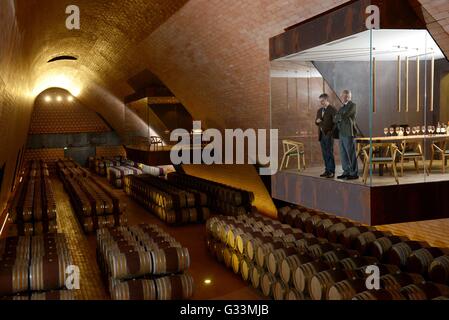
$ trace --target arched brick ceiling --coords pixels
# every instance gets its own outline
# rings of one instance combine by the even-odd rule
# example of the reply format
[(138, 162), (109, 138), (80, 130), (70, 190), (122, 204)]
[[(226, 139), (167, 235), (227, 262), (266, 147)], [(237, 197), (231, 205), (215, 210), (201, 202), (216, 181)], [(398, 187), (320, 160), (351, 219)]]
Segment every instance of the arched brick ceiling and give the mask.
[[(269, 83), (268, 38), (283, 32), (284, 28), (348, 1), (344, 0), (298, 0), (289, 2), (266, 0), (246, 0), (232, 1), (210, 0), (132, 0), (122, 1), (100, 0), (79, 0), (75, 3), (81, 8), (81, 30), (67, 30), (65, 26), (65, 8), (74, 2), (69, 0), (15, 0), (15, 11), (19, 28), (24, 31), (24, 59), (30, 66), (30, 89), (33, 96), (48, 86), (56, 86), (54, 79), (67, 89), (80, 90), (79, 99), (104, 116), (119, 132), (123, 131), (123, 113), (121, 99), (133, 91), (126, 81), (147, 68), (159, 76), (187, 107), (196, 119), (206, 120), (207, 126), (226, 127), (267, 127), (269, 118)], [(438, 21), (429, 23), (442, 47), (447, 50), (448, 9), (445, 1), (420, 0), (431, 18)], [(59, 55), (75, 55), (79, 57), (78, 61), (61, 61), (48, 64), (47, 60)]]

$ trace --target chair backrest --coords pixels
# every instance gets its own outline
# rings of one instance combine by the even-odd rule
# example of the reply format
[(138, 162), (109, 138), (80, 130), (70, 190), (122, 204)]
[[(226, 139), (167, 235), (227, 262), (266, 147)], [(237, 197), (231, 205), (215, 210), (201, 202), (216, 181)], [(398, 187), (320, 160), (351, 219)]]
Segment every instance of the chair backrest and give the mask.
[[(396, 159), (396, 155), (398, 150), (397, 146), (393, 143), (373, 143), (369, 145), (366, 145), (362, 150), (362, 151), (365, 157), (369, 159), (369, 152), (372, 147), (372, 159), (374, 160), (378, 158), (386, 158), (391, 157), (392, 160)], [(390, 156), (387, 155), (390, 154)]]

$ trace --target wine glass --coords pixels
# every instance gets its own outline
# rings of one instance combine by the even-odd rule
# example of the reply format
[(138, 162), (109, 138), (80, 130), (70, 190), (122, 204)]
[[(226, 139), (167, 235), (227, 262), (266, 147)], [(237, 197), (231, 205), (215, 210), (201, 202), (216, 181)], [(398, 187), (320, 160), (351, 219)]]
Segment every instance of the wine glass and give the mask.
[(409, 127), (407, 127), (406, 130), (406, 135), (409, 136), (411, 132), (411, 128)]
[(397, 137), (398, 136), (400, 135), (401, 128), (400, 127), (396, 127), (395, 132)]
[(422, 126), (421, 129), (424, 136), (426, 133), (426, 126)]
[(389, 131), (391, 136), (395, 135), (394, 134), (394, 128), (392, 127), (390, 127)]
[(385, 136), (388, 136), (389, 132), (389, 128), (384, 128), (384, 132)]

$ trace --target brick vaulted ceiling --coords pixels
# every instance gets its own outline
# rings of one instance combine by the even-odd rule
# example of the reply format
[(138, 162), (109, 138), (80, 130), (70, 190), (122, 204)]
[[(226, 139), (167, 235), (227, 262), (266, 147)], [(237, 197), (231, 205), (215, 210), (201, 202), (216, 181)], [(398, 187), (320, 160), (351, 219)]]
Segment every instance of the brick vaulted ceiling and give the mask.
[[(186, 107), (196, 119), (205, 121), (207, 127), (230, 128), (269, 127), (269, 38), (283, 32), (285, 28), (346, 2), (345, 0), (113, 0), (0, 0), (0, 143), (4, 148), (0, 155), (0, 166), (4, 161), (15, 162), (16, 152), (26, 140), (34, 98), (49, 86), (59, 86), (80, 91), (79, 100), (103, 116), (119, 133), (123, 132), (123, 97), (134, 92), (126, 81), (148, 68), (161, 79)], [(449, 54), (449, 0), (419, 0), (426, 10), (425, 17), (434, 36), (445, 52)], [(81, 8), (81, 30), (68, 31), (65, 27), (65, 8), (73, 3)], [(48, 64), (47, 60), (60, 55), (73, 55), (80, 57), (78, 61), (60, 61)]]

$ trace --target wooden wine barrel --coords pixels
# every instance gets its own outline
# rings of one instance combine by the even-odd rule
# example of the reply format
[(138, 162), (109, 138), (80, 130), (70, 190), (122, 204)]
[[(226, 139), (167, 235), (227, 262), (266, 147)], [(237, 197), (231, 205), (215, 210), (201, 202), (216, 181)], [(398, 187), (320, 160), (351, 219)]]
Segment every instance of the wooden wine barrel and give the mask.
[(10, 265), (6, 264), (2, 264), (2, 266), (0, 269), (0, 296), (6, 296), (27, 291), (29, 282), (28, 277), (28, 263), (24, 261), (17, 261)]
[(322, 238), (327, 238), (328, 236), (328, 231), (330, 227), (341, 222), (347, 222), (347, 220), (342, 218), (328, 218), (330, 217), (322, 219), (316, 224), (316, 236)]
[(238, 234), (235, 239), (236, 248), (239, 253), (242, 254), (246, 254), (246, 250), (247, 244), (249, 240), (254, 238), (252, 234), (250, 233), (244, 233), (242, 234)]
[(371, 243), (380, 238), (387, 236), (391, 236), (391, 234), (389, 233), (384, 232), (380, 231), (370, 231), (362, 233), (353, 241), (353, 248), (358, 251), (361, 255), (367, 254), (368, 246)]
[(261, 281), (262, 278), (265, 273), (265, 271), (264, 269), (260, 267), (255, 265), (253, 269), (252, 267), (251, 278), (251, 283), (254, 288), (257, 289), (260, 287)]
[(305, 231), (305, 224), (306, 220), (312, 216), (311, 212), (305, 210), (301, 210), (298, 214), (295, 215), (292, 225), (295, 228), (302, 229), (300, 230)]
[(399, 291), (402, 288), (412, 284), (419, 284), (425, 281), (422, 275), (418, 274), (404, 273), (396, 273), (394, 274), (388, 274), (381, 276), (380, 280), (381, 288), (389, 290), (395, 290)]
[(344, 249), (335, 249), (337, 250), (332, 250), (324, 253), (320, 258), (322, 260), (329, 264), (329, 265), (333, 267), (337, 267), (340, 261), (346, 259), (346, 258), (357, 257), (360, 255), (357, 251)]
[(368, 255), (376, 257), (379, 261), (383, 261), (385, 256), (389, 252), (393, 245), (407, 240), (406, 238), (397, 236), (387, 236), (389, 237), (385, 237), (379, 238), (372, 242), (368, 244), (368, 246), (367, 251)]
[(284, 243), (281, 241), (277, 241), (273, 240), (274, 241), (261, 244), (257, 249), (256, 259), (256, 263), (261, 267), (266, 267), (268, 262), (268, 259), (270, 252), (273, 252), (279, 249), (284, 248)]
[(293, 301), (306, 300), (304, 294), (303, 294), (295, 289), (291, 288), (288, 288), (285, 294), (285, 300)]
[(21, 260), (25, 260), (29, 259), (30, 249), (30, 244), (31, 238), (23, 236), (21, 237), (11, 237), (4, 239), (0, 240), (0, 264), (3, 258), (7, 256), (19, 261)]
[(61, 289), (65, 287), (66, 275), (66, 271), (68, 266), (72, 265), (72, 261), (68, 259), (64, 256), (52, 256), (50, 257), (39, 257), (32, 260), (31, 261), (29, 269), (30, 290), (35, 291), (45, 291)]
[[(330, 269), (318, 273), (313, 276), (310, 280), (310, 284), (309, 291), (310, 295), (313, 300), (328, 300), (329, 298), (328, 294), (331, 287), (335, 284), (345, 280), (352, 279), (358, 277), (362, 274), (352, 270)], [(366, 290), (366, 288), (363, 289)]]
[(388, 254), (388, 263), (398, 265), (404, 267), (406, 266), (408, 257), (415, 251), (420, 249), (427, 244), (423, 242), (413, 241), (402, 242), (394, 245), (391, 249)]
[(274, 286), (277, 281), (276, 277), (273, 275), (269, 273), (265, 273), (262, 278), (261, 280), (261, 284), (260, 284), (263, 295), (267, 297), (272, 296), (273, 296), (273, 292)]
[(62, 301), (75, 300), (75, 292), (72, 290), (60, 290), (58, 291), (54, 291), (39, 293), (34, 293), (32, 294), (30, 299), (33, 300), (39, 300), (58, 301)]
[(119, 282), (110, 288), (111, 300), (157, 300), (156, 289), (156, 285), (154, 280), (139, 279), (135, 280), (123, 281)]
[(250, 281), (251, 277), (251, 273), (253, 268), (254, 268), (254, 264), (247, 258), (243, 258), (241, 261), (240, 270), (241, 275), (243, 280), (246, 281)]
[(428, 282), (420, 284), (412, 284), (405, 287), (400, 290), (401, 294), (409, 300), (431, 300), (440, 296), (449, 296), (449, 287), (445, 285)]
[(262, 233), (262, 235), (257, 235), (257, 236), (253, 238), (248, 240), (246, 248), (246, 254), (251, 261), (255, 260), (256, 258), (258, 247), (263, 244), (272, 241), (273, 238), (268, 234), (266, 233)]
[(328, 243), (320, 243), (309, 246), (307, 251), (313, 258), (318, 259), (328, 252), (338, 250), (342, 250), (344, 249), (342, 245), (330, 243), (326, 242)]
[(353, 257), (344, 259), (340, 261), (338, 265), (343, 269), (348, 270), (353, 270), (361, 268), (365, 266), (378, 264), (380, 262), (374, 257), (364, 256), (362, 257)]
[(152, 252), (152, 259), (154, 268), (153, 270), (153, 274), (158, 275), (168, 274), (182, 272), (188, 269), (190, 265), (190, 259), (189, 252), (187, 248), (166, 248), (168, 249), (157, 250)]
[(449, 300), (449, 297), (447, 296), (442, 296), (438, 297), (433, 299), (434, 300)]
[(279, 208), (277, 212), (279, 214), (277, 215), (279, 220), (280, 221), (283, 223), (286, 223), (285, 219), (288, 214), (291, 210), (291, 207), (287, 206), (285, 207)]
[(340, 235), (347, 229), (355, 226), (355, 224), (351, 222), (339, 222), (329, 227), (327, 231), (327, 238), (330, 242), (334, 243), (338, 243), (339, 241)]
[(225, 247), (223, 251), (223, 254), (224, 262), (227, 268), (231, 268), (232, 266), (232, 258), (233, 250), (227, 247)]
[(406, 265), (407, 267), (407, 271), (413, 273), (417, 273), (426, 274), (432, 262), (437, 258), (444, 255), (445, 251), (439, 248), (431, 247), (429, 248), (423, 248), (413, 252), (407, 259)]
[(276, 280), (276, 281), (272, 289), (273, 291), (273, 295), (274, 299), (278, 301), (285, 300), (286, 295), (288, 288), (288, 287), (284, 282), (280, 280)]
[(322, 220), (325, 220), (331, 218), (331, 216), (323, 213), (318, 213), (314, 215), (313, 215), (305, 220), (304, 224), (305, 228), (305, 232), (317, 235), (317, 227)]
[(355, 226), (346, 229), (342, 231), (339, 237), (339, 242), (345, 246), (346, 248), (350, 248), (351, 249), (355, 248), (354, 243), (358, 236), (359, 236), (363, 233), (369, 232), (376, 231), (373, 227), (361, 226)]
[(328, 295), (328, 300), (352, 300), (357, 294), (365, 292), (367, 288), (365, 281), (365, 279), (348, 279), (334, 284), (329, 288)]
[(273, 251), (268, 254), (267, 265), (268, 271), (274, 275), (277, 275), (280, 271), (281, 263), (285, 258), (298, 254), (298, 250), (294, 247), (283, 247)]
[[(378, 268), (379, 272), (379, 276), (397, 274), (401, 273), (401, 269), (397, 266), (396, 265), (382, 264), (376, 264), (375, 266)], [(366, 275), (370, 275), (372, 274), (372, 270), (367, 270), (369, 269), (367, 268), (371, 266), (365, 266), (359, 269), (362, 273)]]
[(304, 233), (299, 229), (292, 229), (292, 233), (286, 235), (281, 239), (286, 243), (297, 243), (295, 242), (305, 238), (306, 237), (311, 237), (314, 235)]
[(324, 262), (320, 261), (315, 261), (298, 266), (293, 273), (293, 283), (295, 287), (299, 292), (304, 293), (308, 293), (310, 280), (314, 275), (318, 273), (329, 269), (329, 265)]
[(433, 260), (429, 267), (429, 271), (428, 272), (430, 277), (432, 281), (439, 283), (449, 283), (449, 255), (444, 255)]
[(314, 260), (310, 255), (306, 254), (294, 254), (296, 255), (289, 256), (282, 260), (280, 267), (280, 276), (283, 281), (287, 285), (291, 283), (292, 276), (294, 271), (301, 265), (314, 261)]
[[(314, 237), (309, 237), (305, 236), (304, 238), (299, 240), (295, 242), (295, 244), (299, 251), (306, 252), (308, 252), (310, 246), (316, 245), (319, 244), (323, 244), (328, 242), (327, 239), (318, 238)], [(307, 235), (311, 235), (309, 234), (304, 234)]]
[(372, 300), (381, 301), (401, 300), (405, 300), (405, 297), (397, 290), (391, 290), (382, 289), (378, 290), (371, 290), (365, 291), (354, 296), (352, 300), (363, 300), (374, 301)]
[(242, 262), (243, 258), (238, 252), (234, 251), (232, 254), (231, 262), (232, 268), (235, 274), (239, 274), (240, 272), (241, 260)]
[(153, 256), (151, 252), (139, 251), (132, 251), (127, 253), (115, 252), (109, 255), (107, 263), (108, 265), (108, 269), (112, 276), (116, 279), (127, 279), (145, 275), (146, 274), (153, 274), (153, 263), (152, 258)]
[(246, 232), (250, 232), (254, 230), (242, 226), (242, 227), (231, 228), (228, 232), (226, 242), (232, 249), (237, 250), (237, 245), (236, 238), (246, 233)]
[(224, 250), (226, 247), (223, 243), (219, 242), (215, 242), (214, 245), (214, 250), (216, 259), (221, 263), (224, 262)]
[(155, 282), (157, 290), (157, 300), (185, 300), (189, 299), (193, 296), (194, 288), (194, 282), (192, 276), (189, 274), (184, 274), (180, 275), (175, 275), (156, 279)]

